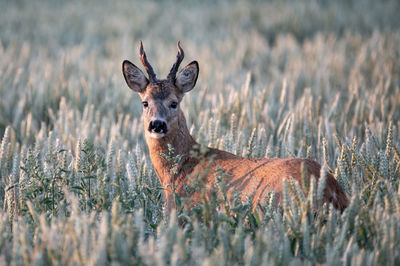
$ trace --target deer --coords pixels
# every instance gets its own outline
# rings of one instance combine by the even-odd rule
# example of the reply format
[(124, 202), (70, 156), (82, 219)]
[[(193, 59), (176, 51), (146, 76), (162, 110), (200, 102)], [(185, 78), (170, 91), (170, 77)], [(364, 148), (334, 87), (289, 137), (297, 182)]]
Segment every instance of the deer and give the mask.
[[(165, 79), (158, 79), (145, 53), (142, 41), (139, 42), (139, 57), (149, 77), (147, 77), (136, 65), (125, 59), (122, 64), (122, 72), (128, 87), (139, 95), (142, 101), (145, 138), (153, 166), (162, 186), (166, 207), (168, 214), (177, 207), (174, 195), (187, 196), (193, 205), (201, 203), (204, 198), (209, 199), (217, 177), (216, 173), (217, 169), (223, 169), (225, 174), (224, 181), (227, 187), (227, 194), (228, 198), (232, 197), (233, 192), (238, 192), (242, 195), (251, 196), (253, 207), (265, 201), (269, 192), (274, 191), (277, 204), (281, 203), (285, 178), (292, 178), (300, 183), (302, 179), (301, 175), (306, 170), (310, 179), (313, 175), (318, 181), (322, 167), (318, 162), (305, 158), (244, 158), (222, 150), (205, 147), (202, 153), (198, 153), (201, 147), (192, 136), (188, 128), (184, 114), (180, 107), (183, 96), (194, 88), (199, 75), (199, 65), (197, 61), (192, 61), (178, 72), (181, 63), (184, 57), (184, 52), (178, 40), (176, 60)], [(323, 203), (333, 204), (334, 208), (342, 212), (348, 206), (349, 201), (343, 189), (336, 179), (328, 171), (326, 175), (325, 188), (322, 199)], [(202, 175), (206, 192), (196, 191), (189, 193), (183, 188), (194, 181), (192, 177)], [(179, 162), (175, 163), (161, 155), (168, 153), (172, 146), (175, 155), (181, 156)], [(172, 169), (175, 174), (170, 174)]]

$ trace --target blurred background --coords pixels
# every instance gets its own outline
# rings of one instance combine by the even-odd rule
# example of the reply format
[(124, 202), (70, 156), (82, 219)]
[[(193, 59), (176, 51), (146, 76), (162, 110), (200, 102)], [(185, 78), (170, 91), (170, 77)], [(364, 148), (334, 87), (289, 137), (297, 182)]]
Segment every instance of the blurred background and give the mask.
[[(375, 1), (371, 0), (341, 1), (306, 0), (298, 1), (181, 1), (177, 0), (157, 1), (2, 1), (0, 7), (0, 137), (8, 124), (12, 125), (20, 141), (33, 144), (34, 136), (42, 129), (46, 131), (56, 129), (76, 139), (81, 135), (99, 135), (104, 139), (108, 139), (110, 132), (100, 134), (100, 127), (125, 119), (134, 125), (140, 124), (141, 107), (137, 96), (127, 88), (121, 73), (121, 61), (128, 59), (141, 67), (138, 55), (138, 42), (142, 39), (149, 58), (159, 77), (167, 74), (176, 56), (176, 41), (181, 40), (186, 56), (183, 65), (193, 60), (199, 61), (201, 71), (197, 86), (185, 99), (183, 108), (198, 138), (206, 138), (210, 117), (219, 123), (220, 128), (228, 130), (232, 113), (237, 115), (239, 125), (245, 136), (250, 134), (253, 128), (262, 127), (270, 134), (275, 135), (285, 114), (304, 110), (307, 101), (313, 99), (309, 110), (315, 119), (311, 124), (315, 131), (318, 127), (317, 117), (324, 117), (326, 126), (334, 119), (337, 126), (325, 130), (364, 135), (361, 124), (400, 118), (394, 106), (399, 85), (399, 18), (400, 2), (395, 0)], [(140, 127), (133, 126), (126, 139), (131, 147), (142, 137)], [(60, 121), (61, 107), (70, 112), (68, 119), (76, 119), (68, 128)], [(92, 109), (94, 117), (82, 122), (82, 113)], [(385, 109), (378, 106), (378, 101), (386, 102)], [(87, 129), (92, 123), (97, 123), (97, 128)], [(305, 103), (297, 105), (303, 97)], [(339, 112), (347, 107), (347, 113)], [(301, 120), (304, 112), (298, 112)], [(356, 99), (363, 99), (356, 105)]]

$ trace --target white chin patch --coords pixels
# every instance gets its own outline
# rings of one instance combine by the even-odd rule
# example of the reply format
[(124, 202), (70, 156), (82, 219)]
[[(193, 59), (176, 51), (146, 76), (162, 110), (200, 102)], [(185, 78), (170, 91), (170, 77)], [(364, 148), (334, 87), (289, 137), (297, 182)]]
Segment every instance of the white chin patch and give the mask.
[(166, 134), (162, 133), (151, 132), (150, 135), (150, 137), (154, 138), (159, 139), (165, 136), (165, 135)]

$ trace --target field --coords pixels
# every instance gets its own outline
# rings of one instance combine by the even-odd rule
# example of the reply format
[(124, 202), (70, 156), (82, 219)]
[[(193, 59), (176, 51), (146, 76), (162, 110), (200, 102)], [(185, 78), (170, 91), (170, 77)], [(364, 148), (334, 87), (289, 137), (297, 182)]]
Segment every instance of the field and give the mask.
[[(321, 0), (221, 1), (94, 1), (0, 0), (0, 264), (19, 265), (385, 265), (400, 265), (400, 66), (400, 2), (396, 0), (325, 1)], [(253, 214), (250, 201), (236, 202), (228, 211), (219, 207), (225, 203), (222, 185), (217, 198), (192, 210), (181, 208), (171, 215), (166, 214), (161, 186), (152, 166), (143, 134), (140, 97), (127, 88), (121, 70), (122, 60), (128, 59), (142, 68), (138, 54), (139, 40), (144, 43), (149, 60), (160, 77), (167, 74), (176, 57), (176, 42), (180, 40), (185, 51), (184, 65), (195, 59), (200, 63), (200, 75), (195, 89), (185, 96), (182, 106), (191, 132), (201, 144), (226, 150), (247, 157), (310, 157), (323, 165), (323, 172), (331, 172), (344, 188), (352, 203), (342, 214), (329, 205), (315, 206), (323, 191), (312, 180), (303, 187), (287, 178), (283, 203), (278, 209), (272, 208), (274, 195)]]

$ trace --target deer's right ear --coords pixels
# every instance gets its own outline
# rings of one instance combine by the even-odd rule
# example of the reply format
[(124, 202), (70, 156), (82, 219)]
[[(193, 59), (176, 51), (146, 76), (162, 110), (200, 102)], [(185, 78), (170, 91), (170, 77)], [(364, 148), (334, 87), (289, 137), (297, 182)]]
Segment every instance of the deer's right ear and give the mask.
[(122, 65), (122, 71), (127, 84), (129, 88), (136, 92), (140, 93), (145, 91), (145, 89), (149, 82), (142, 71), (136, 66), (134, 64), (127, 60), (125, 60)]

